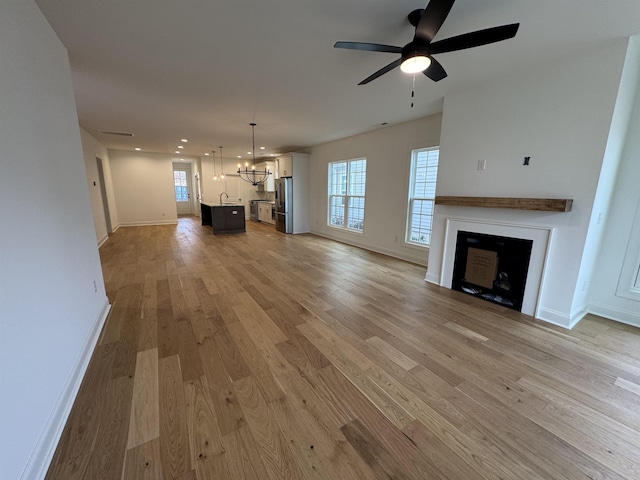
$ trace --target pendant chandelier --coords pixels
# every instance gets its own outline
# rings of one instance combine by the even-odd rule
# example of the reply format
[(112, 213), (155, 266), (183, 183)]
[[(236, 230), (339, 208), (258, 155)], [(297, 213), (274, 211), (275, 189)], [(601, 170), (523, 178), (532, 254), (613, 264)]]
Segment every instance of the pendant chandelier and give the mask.
[(253, 164), (249, 168), (249, 162), (245, 162), (244, 171), (239, 163), (237, 172), (242, 180), (250, 183), (255, 186), (259, 184), (264, 183), (272, 172), (265, 168), (264, 170), (256, 170), (255, 159), (255, 123), (250, 123), (252, 130), (252, 148)]
[(225, 176), (223, 170), (222, 150), (223, 146), (219, 146), (220, 152), (220, 171), (221, 173), (218, 177), (216, 170), (216, 162), (215, 151), (211, 152), (213, 160), (213, 168), (214, 170), (213, 181), (217, 182), (218, 181), (223, 181), (225, 180)]
[(221, 146), (219, 146), (220, 152), (220, 170), (221, 172), (220, 179), (222, 182), (225, 178), (225, 177), (223, 169), (223, 160), (222, 151), (223, 147)]
[(216, 170), (216, 166), (215, 151), (211, 151), (211, 153), (213, 161), (213, 176), (212, 178), (214, 182), (216, 182), (220, 180), (220, 179), (217, 174)]

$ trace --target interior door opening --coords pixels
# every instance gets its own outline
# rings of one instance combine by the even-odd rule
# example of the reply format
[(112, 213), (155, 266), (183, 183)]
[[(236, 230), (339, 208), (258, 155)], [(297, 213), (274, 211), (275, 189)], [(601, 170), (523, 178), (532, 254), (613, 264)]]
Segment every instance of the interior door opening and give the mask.
[(177, 212), (178, 215), (184, 215), (193, 214), (191, 198), (191, 169), (190, 164), (186, 163), (173, 163), (174, 188)]

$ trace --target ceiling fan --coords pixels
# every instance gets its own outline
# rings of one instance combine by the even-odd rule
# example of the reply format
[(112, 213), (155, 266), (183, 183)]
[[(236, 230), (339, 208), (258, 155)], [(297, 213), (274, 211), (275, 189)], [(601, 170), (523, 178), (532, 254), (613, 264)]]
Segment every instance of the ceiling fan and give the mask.
[(486, 29), (464, 34), (431, 43), (433, 39), (443, 24), (453, 5), (456, 0), (430, 0), (425, 9), (416, 9), (408, 15), (408, 22), (415, 27), (414, 39), (403, 47), (372, 43), (337, 41), (333, 47), (356, 50), (393, 53), (400, 54), (401, 57), (377, 71), (362, 81), (358, 85), (366, 84), (399, 66), (403, 72), (414, 73), (422, 72), (433, 81), (437, 82), (447, 77), (446, 71), (432, 55), (471, 48), (497, 42), (515, 37), (520, 23), (510, 24)]

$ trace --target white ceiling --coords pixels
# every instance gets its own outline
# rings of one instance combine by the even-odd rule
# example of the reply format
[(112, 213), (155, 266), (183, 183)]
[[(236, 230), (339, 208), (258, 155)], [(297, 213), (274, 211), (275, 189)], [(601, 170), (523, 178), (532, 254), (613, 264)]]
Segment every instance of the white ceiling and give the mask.
[[(640, 32), (640, 0), (457, 0), (435, 40), (508, 23), (520, 22), (520, 30), (514, 39), (469, 50), (436, 55), (450, 76), (437, 84), (422, 75), (416, 75), (414, 109), (411, 105), (412, 76), (395, 70), (362, 87), (356, 83), (398, 57), (393, 54), (333, 49), (335, 41), (360, 41), (402, 46), (412, 40), (414, 29), (405, 19), (409, 11), (426, 6), (426, 0), (229, 0), (35, 0), (68, 50), (80, 124), (108, 148), (127, 149), (141, 147), (143, 151), (172, 153), (183, 137), (188, 139), (183, 155), (200, 155), (224, 145), (224, 157), (246, 156), (251, 149), (251, 122), (256, 122), (256, 147), (266, 146), (265, 154), (296, 150), (379, 128), (382, 123), (395, 124), (442, 111), (442, 98), (449, 92), (523, 69), (542, 68), (550, 60), (591, 49)], [(133, 138), (99, 134), (97, 130), (133, 132)]]

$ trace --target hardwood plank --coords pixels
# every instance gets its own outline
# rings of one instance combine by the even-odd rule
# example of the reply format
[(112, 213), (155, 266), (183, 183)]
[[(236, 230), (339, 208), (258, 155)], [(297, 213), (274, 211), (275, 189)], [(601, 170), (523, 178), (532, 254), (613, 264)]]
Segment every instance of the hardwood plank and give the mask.
[(236, 382), (237, 395), (247, 420), (248, 425), (257, 444), (266, 469), (271, 479), (288, 479), (295, 480), (307, 478), (300, 469), (283, 438), (282, 434), (274, 420), (267, 404), (252, 377), (247, 377)]
[(635, 394), (640, 396), (640, 384), (636, 383), (626, 380), (623, 378), (618, 377), (613, 384), (619, 387), (629, 391)]
[(130, 449), (159, 437), (159, 403), (158, 380), (158, 349), (152, 349), (138, 353), (134, 379), (134, 383), (127, 448)]
[(116, 350), (115, 343), (109, 343), (102, 345), (98, 345), (92, 356), (87, 372), (83, 380), (71, 413), (60, 440), (46, 479), (62, 478), (71, 480), (83, 478), (86, 470), (92, 448), (99, 428), (102, 417), (100, 413), (104, 408), (107, 396), (107, 389), (109, 385), (110, 371), (113, 364)]
[(218, 418), (215, 411), (206, 377), (202, 377), (185, 383), (185, 394), (187, 409), (187, 421), (189, 433), (189, 443), (191, 447), (191, 462), (195, 467), (198, 480), (203, 480), (225, 478), (230, 478), (225, 455), (225, 450), (221, 441), (221, 433), (217, 422)]
[(180, 370), (184, 381), (192, 380), (201, 377), (204, 373), (201, 361), (193, 331), (190, 319), (177, 322), (176, 327), (178, 346), (178, 352), (180, 360)]
[[(164, 477), (161, 460), (159, 439), (155, 439), (137, 446), (128, 450), (126, 455), (124, 472), (121, 480), (156, 480)], [(167, 478), (175, 478), (170, 476)]]
[[(342, 427), (341, 430), (349, 442), (373, 471), (377, 478), (384, 479), (392, 478), (421, 480), (427, 478), (433, 479), (444, 478), (436, 469), (431, 468), (416, 455), (399, 456), (397, 452), (409, 453), (410, 449), (406, 444), (410, 443), (405, 437), (404, 448), (398, 448), (392, 453), (379, 437), (369, 430), (360, 420), (356, 419)], [(399, 440), (397, 435), (395, 440)]]
[(225, 369), (218, 353), (214, 345), (210, 342), (198, 346), (202, 360), (208, 387), (210, 399), (213, 407), (221, 434), (225, 435), (243, 426), (245, 423), (244, 415), (239, 404), (229, 376)]
[(123, 471), (127, 441), (130, 413), (134, 382), (132, 377), (122, 376), (110, 380), (104, 405), (101, 413), (102, 419), (89, 460), (84, 478), (120, 478)]
[(179, 356), (164, 357), (159, 362), (159, 425), (161, 457), (164, 474), (170, 478), (176, 478), (192, 470), (188, 430), (187, 425), (184, 389), (182, 381), (181, 365)]
[(268, 478), (268, 473), (263, 464), (258, 447), (250, 431), (248, 426), (244, 426), (222, 437), (222, 441), (225, 451), (233, 453), (227, 457), (230, 479), (247, 480), (263, 480)]

